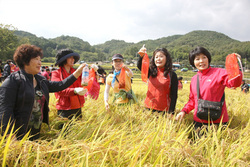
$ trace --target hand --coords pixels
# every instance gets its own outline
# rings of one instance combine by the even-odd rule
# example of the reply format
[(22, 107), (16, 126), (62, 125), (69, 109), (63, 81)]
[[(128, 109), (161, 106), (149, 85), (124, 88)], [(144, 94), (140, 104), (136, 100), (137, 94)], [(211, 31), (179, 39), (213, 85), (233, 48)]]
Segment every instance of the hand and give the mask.
[(105, 102), (105, 107), (108, 112), (109, 110), (109, 103), (107, 102)]
[(142, 48), (141, 48), (138, 53), (142, 58), (146, 52), (147, 49), (145, 47), (145, 43)]
[(89, 90), (79, 87), (78, 87), (74, 89), (74, 93), (80, 95), (80, 96), (84, 96), (87, 92)]
[(233, 53), (235, 54), (237, 58), (241, 59), (241, 56), (237, 53)]
[(122, 64), (121, 68), (123, 68), (127, 71), (131, 70), (126, 66), (127, 65)]
[(76, 70), (73, 74), (75, 77), (76, 78), (78, 78), (82, 73), (83, 68), (87, 65), (86, 63), (82, 63)]
[(98, 70), (98, 66), (94, 64), (93, 65), (92, 63), (91, 68), (93, 68), (95, 72)]
[(182, 121), (186, 113), (183, 111), (182, 111), (176, 115), (175, 120), (178, 121)]

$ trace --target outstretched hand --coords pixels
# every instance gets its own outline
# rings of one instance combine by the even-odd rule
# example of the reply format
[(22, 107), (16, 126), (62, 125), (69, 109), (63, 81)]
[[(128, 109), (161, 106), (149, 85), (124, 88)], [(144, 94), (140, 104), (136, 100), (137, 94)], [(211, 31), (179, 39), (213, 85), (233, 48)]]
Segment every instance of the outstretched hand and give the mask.
[(91, 65), (92, 70), (93, 68), (96, 73), (98, 69), (98, 66), (94, 64)]
[(87, 65), (86, 63), (82, 63), (76, 70), (73, 74), (75, 77), (76, 78), (78, 78), (82, 73), (83, 68)]
[(235, 54), (237, 58), (241, 59), (241, 56), (237, 53), (232, 53)]
[(79, 95), (82, 96), (83, 96), (87, 93), (88, 89), (80, 87), (76, 87), (74, 90), (74, 93)]
[(146, 52), (147, 49), (145, 47), (145, 43), (142, 48), (141, 48), (138, 53), (142, 58)]
[(186, 113), (183, 111), (182, 111), (176, 115), (175, 120), (178, 121), (182, 121)]

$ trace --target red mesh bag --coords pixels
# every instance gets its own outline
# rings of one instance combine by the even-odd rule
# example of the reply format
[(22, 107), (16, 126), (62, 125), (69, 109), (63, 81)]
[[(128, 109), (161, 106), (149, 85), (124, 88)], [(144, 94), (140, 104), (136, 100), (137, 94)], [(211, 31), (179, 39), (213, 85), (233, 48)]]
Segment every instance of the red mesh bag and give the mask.
[(119, 79), (119, 89), (125, 89), (125, 82), (126, 72), (124, 68), (122, 68), (121, 71)]
[(225, 66), (229, 77), (229, 79), (235, 78), (236, 76), (240, 75), (239, 71), (239, 67), (238, 63), (237, 56), (234, 52), (233, 54), (229, 54), (226, 58)]
[(147, 53), (146, 52), (142, 60), (141, 73), (141, 77), (143, 82), (147, 82), (148, 78), (149, 63), (149, 58)]
[(94, 80), (96, 76), (96, 74), (93, 68), (91, 68), (89, 72), (89, 76), (88, 85), (83, 88), (87, 88), (88, 90), (88, 92), (91, 88), (93, 84)]

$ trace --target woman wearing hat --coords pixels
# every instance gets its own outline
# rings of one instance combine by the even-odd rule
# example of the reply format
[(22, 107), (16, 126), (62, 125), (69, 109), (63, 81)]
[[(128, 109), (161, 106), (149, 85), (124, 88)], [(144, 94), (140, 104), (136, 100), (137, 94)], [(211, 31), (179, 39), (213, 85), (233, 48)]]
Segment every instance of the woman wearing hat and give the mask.
[[(136, 100), (136, 98), (132, 90), (131, 81), (131, 77), (133, 76), (133, 72), (128, 67), (123, 64), (123, 56), (120, 54), (115, 54), (112, 58), (112, 65), (114, 69), (114, 70), (113, 74), (110, 74), (107, 76), (105, 90), (104, 94), (104, 98), (105, 106), (106, 110), (109, 110), (109, 105), (108, 101), (109, 97), (109, 91), (111, 87), (113, 88), (115, 95), (114, 100), (115, 104), (125, 104), (129, 102), (131, 100), (133, 100), (134, 103)], [(125, 71), (125, 84), (123, 88), (119, 87), (119, 80), (121, 83), (122, 78), (120, 78), (122, 69), (122, 67)]]
[[(13, 132), (15, 132), (17, 139), (22, 139), (26, 133), (30, 131), (30, 135), (32, 135), (31, 140), (39, 138), (40, 131), (42, 122), (49, 124), (49, 92), (55, 92), (60, 91), (68, 87), (76, 81), (81, 74), (84, 64), (78, 67), (76, 71), (67, 77), (63, 81), (55, 82), (49, 81), (44, 77), (38, 74), (40, 72), (41, 64), (41, 59), (43, 55), (42, 49), (36, 46), (32, 45), (26, 45), (26, 44), (18, 47), (15, 52), (13, 58), (16, 63), (20, 69), (20, 71), (14, 72), (9, 75), (4, 82), (0, 88), (0, 119), (1, 131), (3, 135), (6, 130), (8, 134), (14, 126)], [(7, 128), (9, 123), (10, 127)]]
[[(87, 89), (84, 89), (81, 85), (81, 77), (79, 77), (71, 86), (64, 90), (59, 92), (55, 93), (56, 99), (57, 99), (56, 108), (58, 111), (58, 115), (67, 118), (71, 119), (74, 116), (79, 117), (83, 116), (81, 114), (81, 106), (82, 108), (85, 102), (84, 95), (87, 91)], [(80, 56), (76, 53), (69, 49), (62, 49), (57, 53), (56, 60), (56, 67), (58, 64), (59, 68), (59, 69), (52, 72), (51, 81), (61, 81), (69, 76), (76, 71), (73, 67), (73, 65), (79, 60)]]

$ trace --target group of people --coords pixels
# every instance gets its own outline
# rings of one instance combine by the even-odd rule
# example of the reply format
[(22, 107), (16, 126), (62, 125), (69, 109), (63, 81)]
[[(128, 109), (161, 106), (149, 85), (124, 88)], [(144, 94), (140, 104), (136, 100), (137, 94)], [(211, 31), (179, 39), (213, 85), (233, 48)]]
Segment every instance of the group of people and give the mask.
[(10, 74), (14, 72), (19, 70), (19, 67), (18, 67), (14, 64), (12, 60), (9, 59), (5, 62), (7, 63), (3, 66), (5, 67), (2, 67), (2, 60), (0, 60), (0, 82), (4, 81)]
[[(8, 124), (14, 126), (14, 130), (18, 130), (16, 136), (20, 140), (29, 130), (33, 140), (39, 138), (39, 134), (42, 122), (49, 123), (49, 93), (54, 92), (57, 99), (56, 107), (59, 116), (66, 117), (70, 119), (74, 116), (81, 118), (81, 110), (85, 101), (84, 95), (90, 90), (81, 85), (81, 74), (83, 69), (87, 64), (83, 63), (75, 70), (72, 66), (81, 58), (78, 54), (69, 49), (62, 49), (57, 53), (55, 65), (59, 65), (59, 69), (52, 72), (50, 81), (38, 74), (40, 72), (41, 62), (43, 55), (42, 51), (39, 47), (32, 45), (21, 45), (16, 50), (13, 58), (20, 70), (14, 73), (7, 78), (0, 88), (0, 122), (2, 126), (2, 133), (6, 130), (10, 131), (11, 128), (6, 129)], [(201, 47), (197, 47), (189, 53), (189, 61), (192, 66), (198, 69), (197, 74), (191, 79), (189, 100), (180, 112), (176, 115), (175, 120), (183, 120), (184, 116), (194, 109), (193, 118), (195, 129), (211, 123), (216, 124), (222, 123), (226, 124), (229, 120), (224, 95), (225, 87), (240, 87), (242, 79), (242, 74), (230, 79), (225, 69), (210, 67), (211, 56), (207, 49)], [(154, 51), (147, 70), (147, 80), (148, 88), (144, 104), (145, 110), (163, 115), (174, 115), (178, 94), (178, 87), (180, 90), (180, 83), (178, 84), (182, 78), (178, 79), (176, 74), (172, 69), (172, 61), (171, 56), (166, 48), (159, 48)], [(104, 96), (104, 102), (106, 110), (110, 110), (109, 92), (111, 88), (114, 90), (114, 98), (112, 103), (119, 105), (124, 105), (132, 103), (137, 103), (137, 99), (132, 89), (131, 80), (133, 74), (132, 70), (123, 63), (124, 59), (121, 54), (114, 54), (112, 60), (113, 72), (106, 77)], [(200, 110), (200, 98), (207, 102), (221, 102), (221, 110), (218, 119), (204, 119), (199, 116)], [(139, 58), (137, 66), (140, 71), (143, 68), (144, 58), (146, 54), (146, 48), (144, 47), (139, 50)], [(96, 73), (98, 68), (93, 68)], [(100, 89), (98, 86), (93, 89)]]
[(249, 91), (250, 84), (249, 84), (244, 80), (242, 80), (241, 91), (245, 93), (248, 93)]

